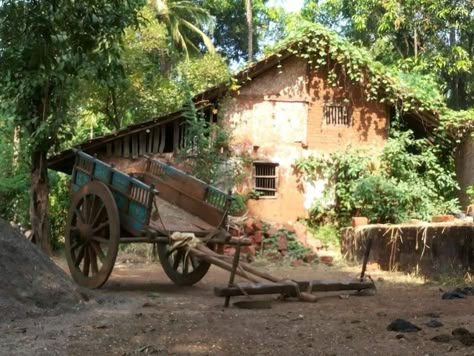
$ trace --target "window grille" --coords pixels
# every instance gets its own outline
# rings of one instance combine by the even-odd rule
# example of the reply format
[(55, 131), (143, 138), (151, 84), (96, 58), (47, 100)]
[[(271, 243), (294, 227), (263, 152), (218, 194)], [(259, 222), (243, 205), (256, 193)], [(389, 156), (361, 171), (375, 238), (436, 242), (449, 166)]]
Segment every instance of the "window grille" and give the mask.
[(324, 120), (326, 125), (335, 126), (350, 126), (350, 120), (351, 118), (348, 105), (342, 104), (333, 103), (324, 105), (323, 112)]
[(277, 193), (278, 179), (278, 164), (272, 163), (254, 163), (253, 172), (253, 186), (256, 192), (260, 194), (261, 197), (276, 197)]

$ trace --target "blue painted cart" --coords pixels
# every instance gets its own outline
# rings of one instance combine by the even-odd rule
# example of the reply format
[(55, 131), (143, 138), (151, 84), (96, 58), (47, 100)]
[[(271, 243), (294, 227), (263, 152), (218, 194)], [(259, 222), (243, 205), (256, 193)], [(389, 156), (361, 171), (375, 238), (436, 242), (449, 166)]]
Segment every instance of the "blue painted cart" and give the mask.
[(181, 249), (170, 252), (169, 237), (172, 232), (191, 232), (211, 245), (230, 243), (230, 237), (225, 230), (226, 218), (231, 199), (230, 195), (158, 160), (146, 158), (142, 169), (131, 176), (100, 160), (76, 149), (74, 167), (72, 172), (71, 185), (72, 200), (67, 219), (65, 240), (67, 260), (72, 277), (79, 285), (90, 288), (99, 288), (107, 281), (113, 269), (120, 243), (147, 242), (156, 244), (160, 260), (165, 272), (173, 282), (183, 285), (191, 285), (202, 279), (209, 269), (210, 264), (186, 253)]

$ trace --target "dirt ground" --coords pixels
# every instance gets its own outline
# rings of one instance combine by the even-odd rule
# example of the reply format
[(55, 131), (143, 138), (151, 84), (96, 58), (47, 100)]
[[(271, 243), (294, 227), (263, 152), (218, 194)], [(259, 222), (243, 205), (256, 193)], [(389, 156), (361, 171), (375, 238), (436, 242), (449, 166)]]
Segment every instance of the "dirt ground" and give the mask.
[[(440, 286), (423, 284), (419, 279), (376, 271), (370, 271), (378, 290), (376, 295), (363, 297), (337, 293), (322, 296), (317, 303), (305, 303), (294, 301), (281, 301), (269, 296), (262, 298), (272, 300), (272, 309), (254, 310), (223, 307), (223, 299), (213, 296), (213, 287), (227, 284), (228, 275), (214, 266), (202, 281), (193, 287), (179, 287), (171, 284), (158, 264), (125, 262), (121, 256), (110, 279), (101, 290), (88, 293), (91, 299), (66, 312), (0, 322), (0, 355), (247, 355), (474, 355), (474, 346), (465, 346), (455, 339), (442, 344), (431, 340), (435, 335), (448, 334), (455, 328), (463, 327), (474, 332), (474, 296), (456, 300), (441, 300)], [(352, 267), (316, 265), (297, 267), (270, 265), (259, 266), (269, 272), (288, 278), (320, 280), (348, 280), (356, 277), (357, 269)], [(403, 333), (387, 331), (388, 323), (397, 318), (409, 320), (423, 329), (416, 333)], [(435, 316), (445, 325), (434, 330), (424, 325)], [(61, 267), (65, 266), (64, 260), (57, 260)], [(233, 302), (246, 298), (233, 298)]]

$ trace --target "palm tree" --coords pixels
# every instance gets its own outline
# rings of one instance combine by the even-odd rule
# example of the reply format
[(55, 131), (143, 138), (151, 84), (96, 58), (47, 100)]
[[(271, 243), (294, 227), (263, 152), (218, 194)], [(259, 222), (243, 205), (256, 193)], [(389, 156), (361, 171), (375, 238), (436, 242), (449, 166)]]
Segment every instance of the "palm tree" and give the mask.
[(204, 9), (195, 4), (193, 1), (185, 0), (152, 0), (159, 21), (163, 22), (166, 26), (170, 35), (173, 47), (183, 51), (188, 59), (190, 50), (191, 49), (199, 53), (199, 48), (187, 34), (193, 34), (198, 35), (210, 53), (214, 53), (215, 49), (211, 40), (200, 28), (212, 28), (213, 20), (210, 14)]
[(252, 4), (251, 0), (245, 0), (246, 14), (247, 23), (248, 31), (248, 63), (252, 62), (253, 58), (253, 23)]

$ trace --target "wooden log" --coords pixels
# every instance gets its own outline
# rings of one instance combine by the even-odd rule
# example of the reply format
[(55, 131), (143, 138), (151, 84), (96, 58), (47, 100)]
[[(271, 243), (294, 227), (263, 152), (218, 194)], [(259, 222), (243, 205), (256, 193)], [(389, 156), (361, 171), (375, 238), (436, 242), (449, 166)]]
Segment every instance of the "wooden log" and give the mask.
[[(286, 282), (280, 282), (278, 283), (273, 283), (239, 284), (239, 286), (227, 287), (216, 287), (214, 290), (215, 295), (220, 297), (249, 295), (272, 294), (284, 294), (293, 297), (297, 297), (297, 292), (294, 284)], [(375, 285), (371, 281), (355, 282), (341, 282), (301, 281), (296, 283), (300, 290), (306, 290), (310, 289), (311, 292), (331, 292), (342, 291), (374, 289)]]
[[(203, 260), (204, 260), (209, 263), (213, 264), (226, 270), (230, 272), (232, 271), (232, 264), (231, 264), (220, 259), (205, 253), (195, 248), (190, 248), (189, 251), (196, 256)], [(244, 278), (254, 283), (259, 283), (259, 280), (245, 273), (238, 269), (237, 268), (236, 274), (243, 278)]]

